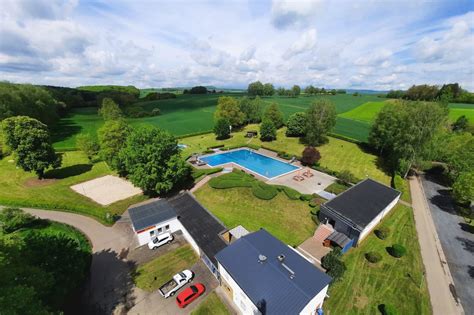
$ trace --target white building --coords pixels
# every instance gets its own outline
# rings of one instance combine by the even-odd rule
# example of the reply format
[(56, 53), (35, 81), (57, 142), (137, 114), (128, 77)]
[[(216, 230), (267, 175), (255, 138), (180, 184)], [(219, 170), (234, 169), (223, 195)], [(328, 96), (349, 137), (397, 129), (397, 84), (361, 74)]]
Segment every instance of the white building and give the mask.
[(221, 285), (238, 310), (243, 314), (317, 314), (318, 310), (322, 310), (323, 304), (331, 278), (318, 269), (299, 254), (266, 231), (262, 229), (256, 232), (244, 235), (219, 252), (216, 256), (220, 275)]

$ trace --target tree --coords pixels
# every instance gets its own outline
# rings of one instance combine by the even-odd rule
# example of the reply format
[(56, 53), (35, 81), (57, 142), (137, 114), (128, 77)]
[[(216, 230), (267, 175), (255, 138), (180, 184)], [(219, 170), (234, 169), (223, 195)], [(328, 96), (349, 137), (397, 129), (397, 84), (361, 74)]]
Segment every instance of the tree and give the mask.
[(301, 90), (300, 86), (296, 85), (295, 84), (292, 88), (292, 93), (294, 97), (298, 97), (300, 95), (301, 91)]
[(439, 99), (439, 89), (437, 86), (425, 85), (427, 84), (423, 85), (414, 85), (407, 90), (404, 97), (409, 100), (420, 101), (434, 101)]
[(286, 136), (289, 137), (301, 137), (305, 135), (306, 127), (307, 120), (305, 112), (297, 112), (289, 116), (286, 126), (287, 124)]
[(336, 121), (336, 110), (334, 104), (328, 100), (316, 100), (308, 109), (306, 115), (307, 117), (305, 137), (306, 143), (311, 146), (316, 146), (324, 142), (326, 136), (335, 125)]
[(420, 162), (427, 153), (427, 149), (430, 143), (441, 127), (446, 122), (448, 110), (445, 105), (438, 103), (416, 102), (399, 102), (383, 107), (376, 118), (369, 135), (369, 143), (377, 150), (386, 157), (393, 171), (397, 171), (404, 177), (413, 163)]
[(271, 120), (267, 119), (264, 119), (261, 124), (260, 127), (260, 139), (263, 141), (271, 141), (276, 140), (276, 134), (277, 130), (274, 124)]
[(26, 213), (20, 209), (16, 208), (4, 208), (0, 213), (0, 226), (4, 233), (11, 233), (21, 228), (28, 227), (36, 220), (35, 217), (28, 213)]
[(469, 122), (468, 118), (464, 115), (463, 115), (459, 117), (458, 118), (451, 126), (453, 131), (458, 132), (463, 132), (467, 130), (469, 123)]
[(307, 86), (304, 90), (304, 93), (307, 94), (311, 95), (315, 94), (315, 87), (311, 85)]
[(234, 128), (240, 126), (244, 123), (245, 118), (245, 114), (241, 110), (238, 102), (235, 98), (228, 96), (221, 96), (218, 100), (217, 108), (214, 114), (214, 119), (217, 120), (221, 118), (226, 118)]
[(323, 268), (327, 270), (327, 274), (331, 276), (333, 278), (333, 282), (335, 282), (339, 280), (344, 274), (347, 268), (346, 267), (343, 261), (340, 260), (342, 254), (340, 248), (335, 248), (337, 249), (332, 250), (321, 259), (321, 264)]
[(260, 96), (264, 95), (264, 85), (259, 81), (255, 81), (257, 82), (253, 82), (248, 85), (247, 93), (251, 96)]
[(239, 106), (240, 110), (244, 115), (244, 123), (248, 124), (249, 123), (258, 123), (261, 121), (263, 104), (262, 100), (258, 96), (253, 99), (251, 99), (247, 97), (242, 97), (239, 101)]
[(230, 136), (230, 123), (228, 119), (226, 118), (220, 118), (215, 121), (214, 130), (215, 135), (218, 140), (228, 139)]
[(177, 140), (169, 133), (158, 128), (140, 128), (133, 131), (127, 138), (125, 146), (119, 153), (119, 158), (130, 181), (136, 186), (141, 188), (145, 193), (153, 196), (167, 193), (185, 182), (190, 177), (190, 167), (181, 157), (179, 152)]
[(25, 116), (16, 116), (5, 119), (2, 124), (2, 127), (6, 143), (16, 154), (16, 164), (24, 170), (28, 172), (35, 172), (38, 178), (42, 179), (47, 168), (51, 167), (55, 168), (61, 166), (61, 158), (56, 153), (51, 143), (50, 136), (46, 125), (35, 119)]
[(474, 201), (474, 170), (469, 172), (465, 172), (460, 174), (456, 180), (453, 185), (453, 194), (457, 202), (461, 204), (465, 204), (469, 205), (470, 201)]
[(321, 156), (319, 151), (313, 147), (312, 146), (308, 146), (307, 148), (306, 146), (302, 153), (302, 157), (301, 161), (303, 165), (313, 166), (315, 164), (320, 160)]
[(89, 160), (90, 161), (92, 161), (98, 154), (100, 150), (100, 147), (98, 143), (94, 138), (93, 136), (87, 133), (81, 133), (83, 134), (79, 134), (76, 138), (76, 147), (80, 150), (85, 153)]
[(119, 154), (120, 150), (125, 146), (126, 140), (128, 136), (131, 132), (131, 127), (122, 119), (114, 120), (106, 121), (102, 127), (98, 131), (98, 136), (100, 148), (100, 157), (114, 170), (121, 172), (123, 172), (123, 168), (120, 163)]
[(196, 87), (192, 87), (189, 92), (191, 94), (207, 94), (208, 92), (207, 88), (203, 86), (194, 86)]
[(102, 102), (102, 104), (98, 111), (98, 113), (105, 121), (110, 120), (116, 120), (122, 117), (123, 115), (122, 111), (121, 110), (117, 104), (110, 98), (104, 98)]
[(267, 119), (268, 120), (272, 122), (277, 129), (281, 128), (284, 124), (284, 117), (282, 112), (281, 112), (277, 103), (271, 103), (265, 110), (263, 116), (263, 120)]
[(268, 96), (272, 96), (275, 92), (275, 90), (273, 84), (269, 83), (265, 83), (263, 87), (263, 95)]
[(279, 87), (276, 91), (277, 95), (281, 96), (285, 96), (286, 95), (286, 91), (283, 87)]

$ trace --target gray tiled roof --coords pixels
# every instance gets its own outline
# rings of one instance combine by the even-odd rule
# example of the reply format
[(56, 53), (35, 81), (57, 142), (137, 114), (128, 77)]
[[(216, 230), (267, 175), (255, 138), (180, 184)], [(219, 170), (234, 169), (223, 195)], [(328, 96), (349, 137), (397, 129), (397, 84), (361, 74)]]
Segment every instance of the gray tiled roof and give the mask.
[(134, 206), (128, 209), (129, 214), (135, 231), (139, 231), (146, 228), (170, 219), (177, 217), (176, 211), (174, 209), (168, 202), (167, 200), (162, 199), (148, 203), (142, 205)]

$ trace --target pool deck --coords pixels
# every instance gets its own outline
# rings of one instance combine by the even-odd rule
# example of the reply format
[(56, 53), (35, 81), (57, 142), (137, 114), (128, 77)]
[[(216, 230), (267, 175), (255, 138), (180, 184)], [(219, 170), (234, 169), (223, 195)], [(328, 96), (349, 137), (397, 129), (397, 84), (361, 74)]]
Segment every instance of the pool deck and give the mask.
[[(296, 190), (301, 193), (308, 194), (318, 193), (336, 181), (336, 178), (321, 172), (303, 166), (299, 161), (295, 161), (292, 165), (299, 167), (299, 169), (293, 171), (270, 179), (251, 171), (234, 163), (229, 163), (221, 165), (218, 167), (239, 169), (252, 174), (258, 179), (267, 183), (267, 184), (282, 185), (287, 186)], [(288, 161), (277, 156), (276, 152), (260, 148), (257, 152), (261, 154), (275, 159), (288, 164)], [(299, 175), (303, 177), (304, 181), (297, 181), (292, 178), (296, 175)], [(198, 166), (193, 164), (194, 167), (202, 169), (212, 168), (208, 165)], [(308, 170), (314, 175), (311, 177), (303, 176), (303, 173)], [(234, 150), (242, 149), (240, 147)], [(222, 151), (226, 153), (230, 151)], [(215, 152), (219, 154), (219, 151)]]

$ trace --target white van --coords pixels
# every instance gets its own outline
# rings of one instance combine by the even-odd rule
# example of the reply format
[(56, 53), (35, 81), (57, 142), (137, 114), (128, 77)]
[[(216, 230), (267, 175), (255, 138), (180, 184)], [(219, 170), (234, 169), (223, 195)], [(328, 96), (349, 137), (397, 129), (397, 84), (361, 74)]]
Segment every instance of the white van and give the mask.
[(172, 234), (168, 232), (158, 235), (151, 239), (152, 240), (148, 243), (148, 247), (151, 249), (155, 249), (165, 244), (168, 244), (172, 242), (174, 238)]

